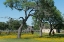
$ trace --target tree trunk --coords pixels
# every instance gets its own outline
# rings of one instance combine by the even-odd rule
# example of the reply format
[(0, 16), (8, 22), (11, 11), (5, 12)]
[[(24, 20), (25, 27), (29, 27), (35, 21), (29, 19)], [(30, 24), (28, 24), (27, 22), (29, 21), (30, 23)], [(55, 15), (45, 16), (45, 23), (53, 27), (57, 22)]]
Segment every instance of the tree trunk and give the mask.
[(42, 37), (42, 25), (43, 27), (42, 23), (42, 21), (39, 27), (40, 27), (40, 37)]
[(57, 33), (60, 33), (60, 29), (58, 27), (56, 30)]
[(18, 33), (17, 38), (21, 38), (21, 32), (23, 25), (22, 23), (18, 30)]
[(0, 34), (1, 36), (1, 32), (0, 30)]
[(49, 36), (50, 36), (53, 29), (52, 28), (52, 24), (50, 22), (50, 29)]
[(51, 35), (52, 29), (50, 29), (49, 36)]
[(40, 37), (42, 37), (42, 28), (40, 26)]

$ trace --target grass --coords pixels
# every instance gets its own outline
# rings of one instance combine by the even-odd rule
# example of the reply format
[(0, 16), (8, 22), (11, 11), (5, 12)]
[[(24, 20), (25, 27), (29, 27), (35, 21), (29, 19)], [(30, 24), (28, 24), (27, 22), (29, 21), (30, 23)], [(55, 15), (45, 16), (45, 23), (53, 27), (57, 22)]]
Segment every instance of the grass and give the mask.
[(2, 40), (1, 38), (0, 42), (39, 42), (39, 41), (32, 39), (4, 39)]
[(27, 34), (22, 34), (22, 38), (20, 39), (15, 38), (18, 36), (16, 35), (0, 35), (0, 42), (64, 42), (64, 34), (55, 34), (55, 36), (48, 36), (48, 34), (43, 34), (42, 38), (40, 38), (38, 33), (34, 33), (33, 35), (30, 33), (25, 33)]

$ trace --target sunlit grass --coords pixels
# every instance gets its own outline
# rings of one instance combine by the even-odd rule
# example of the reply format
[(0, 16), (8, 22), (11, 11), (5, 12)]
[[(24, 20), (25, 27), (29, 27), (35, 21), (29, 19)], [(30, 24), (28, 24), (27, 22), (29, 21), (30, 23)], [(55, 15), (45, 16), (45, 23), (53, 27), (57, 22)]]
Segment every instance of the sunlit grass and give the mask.
[(50, 42), (64, 42), (64, 38), (35, 38), (35, 40), (37, 40), (43, 42), (41, 41)]
[[(25, 33), (24, 35), (24, 32), (21, 36), (21, 39), (17, 39), (17, 35), (16, 34), (4, 35), (0, 35), (0, 42), (21, 42), (21, 41), (24, 42), (64, 42), (64, 35), (63, 34), (61, 35), (62, 34), (57, 34), (54, 36), (48, 36), (48, 34), (44, 34), (41, 39), (41, 37), (39, 37), (39, 33), (32, 34), (30, 33)], [(60, 36), (60, 37), (59, 38), (59, 36)], [(61, 36), (62, 36), (62, 37), (61, 38)], [(18, 40), (19, 41), (17, 41), (17, 40)]]

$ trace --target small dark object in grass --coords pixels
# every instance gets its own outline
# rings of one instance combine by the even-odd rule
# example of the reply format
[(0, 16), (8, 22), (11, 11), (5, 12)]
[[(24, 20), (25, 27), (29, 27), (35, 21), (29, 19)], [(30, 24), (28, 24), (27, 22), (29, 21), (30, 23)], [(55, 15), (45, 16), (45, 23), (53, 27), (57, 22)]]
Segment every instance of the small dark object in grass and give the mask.
[(55, 33), (53, 29), (52, 33), (53, 37)]
[(35, 31), (31, 30), (31, 33), (34, 34), (34, 32)]
[(33, 26), (32, 25), (31, 33), (34, 34)]

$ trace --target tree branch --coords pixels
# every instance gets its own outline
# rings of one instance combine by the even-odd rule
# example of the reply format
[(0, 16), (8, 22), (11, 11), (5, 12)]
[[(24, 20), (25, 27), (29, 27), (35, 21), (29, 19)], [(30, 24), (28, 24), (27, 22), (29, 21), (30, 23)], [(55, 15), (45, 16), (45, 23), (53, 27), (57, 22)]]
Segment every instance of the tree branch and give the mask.
[(24, 21), (24, 18), (22, 17), (19, 17), (19, 19), (22, 18)]
[(27, 10), (25, 10), (25, 19), (27, 16)]
[(35, 11), (33, 7), (29, 12), (29, 14), (33, 11)]
[(20, 11), (24, 9), (20, 8), (14, 6), (14, 8)]
[(26, 22), (27, 20), (30, 16), (35, 16), (31, 14), (30, 13), (33, 11), (35, 11), (33, 7), (29, 12), (29, 13), (26, 17), (25, 20)]

